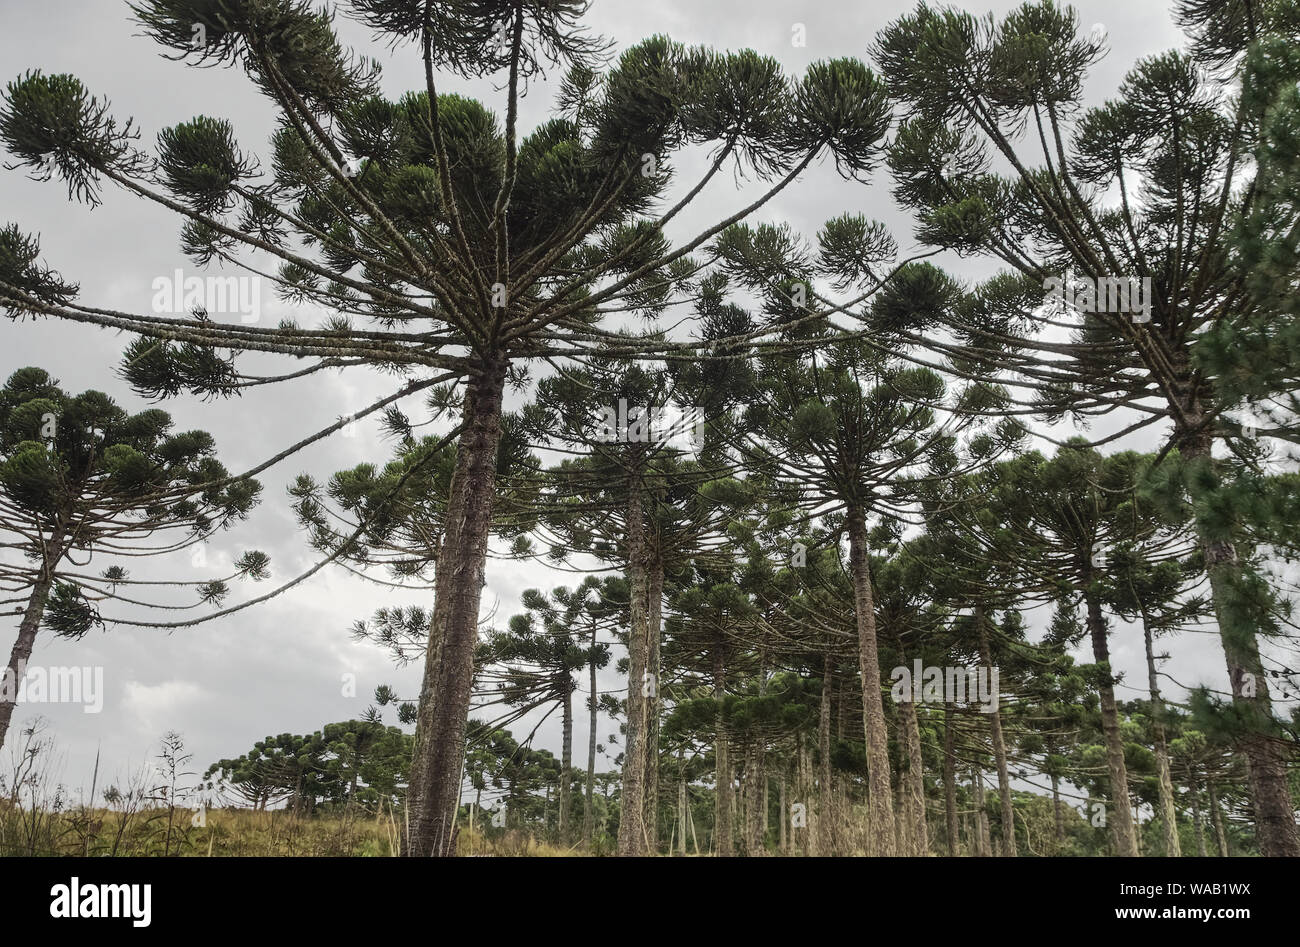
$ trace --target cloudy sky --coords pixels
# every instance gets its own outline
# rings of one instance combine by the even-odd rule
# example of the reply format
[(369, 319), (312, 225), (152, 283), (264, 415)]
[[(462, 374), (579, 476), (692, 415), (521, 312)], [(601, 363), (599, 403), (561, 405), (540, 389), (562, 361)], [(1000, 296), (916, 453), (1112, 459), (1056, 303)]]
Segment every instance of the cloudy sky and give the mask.
[[(103, 666), (104, 709), (96, 715), (70, 705), (19, 705), (16, 724), (44, 715), (61, 752), (59, 771), (70, 788), (88, 786), (96, 752), (102, 755), (100, 786), (151, 758), (164, 731), (180, 731), (199, 771), (216, 759), (242, 753), (266, 733), (305, 732), (360, 714), (377, 684), (390, 682), (403, 696), (417, 693), (419, 666), (397, 671), (379, 649), (350, 641), (348, 627), (382, 604), (430, 604), (428, 593), (394, 591), (330, 570), (260, 607), (177, 632), (117, 626), (73, 644), (41, 635), (32, 664)], [(231, 119), (245, 151), (265, 156), (274, 113), (240, 71), (190, 68), (162, 58), (119, 0), (0, 0), (0, 76), (6, 81), (30, 69), (74, 73), (121, 118), (132, 116), (149, 143), (161, 129), (201, 114)], [(0, 172), (0, 220), (40, 234), (46, 262), (82, 285), (82, 303), (148, 313), (154, 278), (194, 269), (178, 250), (178, 222), (169, 212), (110, 189), (94, 212), (67, 202), (62, 184), (33, 182), (20, 172)], [(748, 47), (777, 58), (794, 74), (821, 57), (862, 56), (877, 30), (906, 9), (903, 4), (782, 0), (660, 0), (650, 3), (597, 0), (589, 24), (622, 47), (659, 32), (682, 42), (734, 49)], [(228, 468), (241, 471), (386, 392), (392, 382), (355, 370), (255, 390), (237, 399), (207, 403), (184, 397), (165, 404), (181, 428), (202, 428), (214, 433)], [(298, 574), (315, 561), (284, 503), (284, 484), (301, 471), (322, 479), (334, 471), (389, 455), (374, 426), (362, 422), (351, 437), (335, 436), (298, 454), (262, 476), (265, 500), (248, 522), (212, 540), (202, 567), (186, 553), (157, 568), (172, 576), (221, 575), (243, 550), (254, 547), (270, 553), (276, 583)], [(70, 390), (103, 389), (133, 411), (145, 407), (113, 373), (128, 338), (116, 333), (60, 322), (0, 322), (0, 368), (5, 376), (26, 364), (45, 367)], [(1166, 3), (1154, 0), (1086, 0), (1075, 5), (1084, 29), (1104, 25), (1112, 49), (1091, 75), (1086, 93), (1093, 102), (1110, 96), (1135, 59), (1182, 44)], [(871, 185), (844, 182), (825, 164), (814, 168), (758, 215), (812, 235), (825, 219), (850, 210), (895, 223), (904, 252), (912, 241), (909, 227), (892, 203), (883, 177)], [(504, 618), (515, 612), (523, 588), (570, 583), (574, 577), (535, 566), (490, 562), (484, 608)], [(340, 32), (358, 50), (384, 63), (384, 91), (391, 97), (421, 86), (419, 52), (410, 46), (391, 51), (341, 16)], [(1178, 681), (1223, 683), (1222, 656), (1212, 635), (1186, 634), (1166, 670)], [(676, 225), (678, 237), (746, 203), (728, 177)], [(1141, 637), (1120, 626), (1113, 642), (1116, 664), (1134, 684), (1143, 680)], [(555, 88), (539, 81), (530, 90), (521, 115), (526, 126), (546, 115)], [(470, 92), (500, 111), (501, 97), (490, 82), (443, 81), (442, 90)], [(262, 304), (263, 325), (291, 312), (267, 292)], [(543, 725), (536, 742), (558, 752), (558, 724)], [(971, 2), (971, 11), (1004, 13), (1013, 3)], [(244, 370), (286, 371), (286, 364), (246, 360)], [(691, 154), (681, 165), (681, 180), (691, 181), (701, 156)], [(966, 278), (980, 275), (974, 263), (944, 262)], [(344, 675), (355, 675), (357, 697), (343, 696)], [(806, 46), (792, 44), (796, 23), (805, 27)], [(574, 745), (586, 747), (585, 722), (579, 719)], [(293, 313), (302, 324), (313, 314)]]

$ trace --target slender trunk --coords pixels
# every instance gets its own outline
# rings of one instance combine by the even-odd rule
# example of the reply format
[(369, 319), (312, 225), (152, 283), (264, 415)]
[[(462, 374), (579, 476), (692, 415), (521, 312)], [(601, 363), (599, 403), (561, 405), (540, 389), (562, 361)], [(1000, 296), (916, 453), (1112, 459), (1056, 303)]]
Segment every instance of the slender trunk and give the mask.
[[(905, 751), (904, 767), (900, 777), (900, 789), (902, 796), (904, 818), (900, 821), (905, 827), (906, 854), (916, 857), (927, 857), (930, 853), (926, 815), (922, 752), (916, 703), (906, 699), (898, 705), (899, 731)], [(895, 633), (892, 640), (899, 655), (903, 654), (902, 638)]]
[(1207, 856), (1204, 828), (1204, 823), (1200, 803), (1200, 793), (1199, 784), (1193, 776), (1190, 782), (1191, 795), (1193, 812), (1193, 818), (1197, 840), (1198, 856), (1203, 858)]
[(828, 653), (824, 658), (824, 670), (820, 703), (818, 735), (819, 751), (819, 769), (818, 834), (818, 854), (823, 857), (834, 855), (833, 821), (831, 814), (833, 806), (830, 733), (833, 675), (830, 657)]
[(626, 728), (621, 800), (621, 814), (618, 836), (618, 855), (641, 856), (646, 851), (645, 808), (646, 721), (647, 697), (651, 690), (657, 690), (657, 682), (650, 678), (648, 668), (648, 598), (647, 553), (640, 484), (635, 482), (630, 485), (626, 514), (627, 556), (630, 597), (630, 622), (628, 636), (629, 671), (626, 707)]
[(678, 832), (679, 840), (678, 847), (680, 856), (684, 857), (687, 853), (687, 842), (688, 820), (687, 810), (688, 804), (688, 797), (684, 751), (679, 749), (678, 758), (679, 775), (678, 792)]
[(64, 551), (62, 536), (51, 537), (45, 549), (41, 569), (32, 588), (19, 625), (18, 634), (0, 685), (0, 748), (3, 747), (17, 702), (19, 689), (23, 680), (54, 580), (55, 568)]
[(1226, 833), (1222, 813), (1215, 790), (1213, 778), (1207, 778), (1208, 801), (1220, 856), (1229, 858), (1229, 851)]
[(724, 644), (719, 640), (713, 649), (714, 681), (714, 694), (716, 705), (716, 726), (715, 749), (716, 770), (715, 813), (715, 854), (721, 857), (729, 857), (733, 854), (732, 831), (732, 805), (733, 801), (732, 774), (729, 761), (727, 729), (723, 714), (723, 702), (725, 694), (726, 678)]
[(687, 818), (690, 829), (693, 848), (697, 857), (701, 854), (697, 835), (695, 829), (693, 817), (693, 813), (688, 805), (686, 811)]
[(756, 806), (754, 802), (754, 748), (751, 740), (745, 747), (739, 794), (741, 803), (740, 812), (740, 849), (743, 856), (750, 857), (755, 855), (753, 844), (753, 828), (756, 816)]
[(664, 582), (664, 568), (661, 558), (653, 556), (648, 575), (647, 610), (648, 632), (648, 669), (655, 686), (647, 698), (645, 746), (646, 750), (644, 823), (652, 851), (657, 850), (660, 755), (659, 739), (661, 702), (658, 685), (661, 673), (660, 649), (662, 626), (662, 601)]
[(907, 771), (908, 797), (914, 813), (913, 826), (913, 834), (917, 857), (927, 857), (931, 854), (925, 795), (922, 747), (919, 730), (919, 717), (915, 704), (910, 704), (910, 714), (905, 719), (909, 757), (909, 766)]
[(972, 768), (972, 784), (974, 792), (976, 831), (976, 856), (981, 857), (988, 857), (992, 855), (992, 843), (985, 799), (985, 792), (982, 773), (977, 763)]
[(950, 705), (945, 704), (944, 715), (944, 758), (943, 771), (945, 794), (945, 814), (948, 854), (953, 857), (958, 856), (958, 821), (956, 795), (956, 770), (955, 737)]
[(1064, 827), (1063, 807), (1059, 789), (1059, 776), (1054, 773), (1050, 776), (1053, 796), (1054, 822), (1054, 837), (1058, 844), (1063, 843), (1065, 834)]
[[(1137, 857), (1138, 849), (1130, 805), (1126, 763), (1124, 757), (1124, 746), (1110, 668), (1110, 658), (1107, 638), (1108, 632), (1098, 595), (1090, 588), (1085, 591), (1088, 630), (1091, 638), (1094, 659), (1103, 669), (1102, 683), (1098, 687), (1102, 728), (1105, 742), (1113, 812), (1108, 815), (1113, 829), (1117, 855), (1125, 857)], [(1084, 576), (1089, 583), (1092, 576)]]
[(1139, 856), (1142, 856), (1142, 827), (1140, 802), (1135, 796), (1131, 801), (1131, 807), (1134, 814), (1135, 841)]
[(589, 673), (589, 728), (587, 769), (584, 802), (584, 825), (583, 829), (585, 845), (590, 851), (594, 836), (594, 774), (597, 749), (598, 703), (597, 672), (596, 658), (597, 634), (596, 621), (593, 617), (591, 625)]
[(764, 814), (764, 788), (763, 752), (761, 742), (754, 742), (749, 751), (746, 772), (747, 853), (751, 858), (764, 854), (765, 819)]
[[(1266, 678), (1260, 658), (1254, 624), (1249, 613), (1250, 604), (1240, 604), (1242, 594), (1233, 587), (1242, 572), (1234, 544), (1211, 536), (1204, 522), (1198, 519), (1196, 524), (1203, 551), (1233, 695), (1234, 708), (1248, 723), (1238, 743), (1245, 758), (1261, 855), (1300, 857), (1300, 839), (1287, 780), (1287, 769), (1281, 741), (1272, 734), (1277, 728)], [(1179, 450), (1185, 460), (1213, 465), (1209, 427)]]
[(19, 690), (23, 680), (52, 584), (52, 579), (43, 574), (33, 586), (21, 620), (17, 637), (3, 678), (0, 682), (0, 747), (2, 747), (17, 703)]
[(408, 804), (407, 836), (404, 855), (449, 857), (455, 852), (455, 825), (461, 787), (465, 727), (470, 704), (479, 613), (494, 500), (496, 450), (501, 436), (502, 398), (507, 362), (498, 358), (470, 383), (462, 415), (466, 426), (459, 440), (446, 517), (447, 526), (440, 549), (436, 572), (434, 613), (429, 633), (418, 714)]
[(895, 811), (897, 815), (895, 826), (896, 831), (895, 836), (896, 854), (901, 857), (911, 857), (915, 853), (911, 850), (909, 824), (910, 814), (908, 810), (902, 774), (900, 772), (897, 786), (895, 788)]
[[(766, 835), (769, 809), (768, 780), (766, 765), (766, 745), (762, 730), (760, 728), (754, 735), (753, 770), (752, 777), (753, 783), (751, 804), (754, 808), (752, 826), (751, 855), (766, 855)], [(765, 652), (760, 648), (759, 654), (758, 687), (760, 696), (766, 696), (767, 674), (767, 665)]]
[[(1005, 743), (1001, 724), (999, 695), (993, 693), (994, 705), (989, 717), (991, 741), (998, 775), (1002, 830), (1002, 855), (1006, 857), (1016, 857), (1018, 853), (1016, 844), (1013, 801)], [(974, 621), (976, 626), (982, 663), (988, 668), (990, 681), (992, 680), (993, 655), (984, 609), (978, 606), (974, 610)]]
[(816, 840), (812, 829), (806, 820), (813, 818), (810, 802), (812, 791), (811, 763), (809, 759), (810, 752), (801, 735), (797, 739), (797, 757), (798, 763), (796, 792), (797, 800), (805, 806), (805, 823), (799, 830), (799, 843), (800, 851), (803, 856), (816, 855)]
[(850, 506), (847, 512), (850, 550), (862, 685), (869, 796), (869, 854), (888, 857), (895, 855), (895, 818), (892, 796), (887, 734), (880, 677), (878, 648), (865, 515), (860, 507)]
[[(559, 791), (559, 837), (563, 843), (568, 844), (570, 795), (572, 779), (572, 746), (573, 724), (572, 690), (565, 690), (562, 708), (562, 725), (563, 729), (562, 742), (561, 777)], [(566, 673), (563, 684), (568, 684), (568, 677)]]
[(787, 778), (786, 773), (782, 772), (779, 777), (778, 788), (779, 816), (778, 845), (782, 855), (789, 855), (789, 837), (788, 828), (789, 814), (787, 792)]
[(1169, 857), (1181, 857), (1181, 851), (1177, 825), (1177, 817), (1164, 722), (1166, 716), (1165, 707), (1159, 688), (1153, 646), (1153, 635), (1146, 608), (1141, 608), (1143, 624), (1145, 651), (1150, 696), (1152, 703), (1154, 745), (1159, 781), (1159, 796), (1165, 843), (1165, 854)]

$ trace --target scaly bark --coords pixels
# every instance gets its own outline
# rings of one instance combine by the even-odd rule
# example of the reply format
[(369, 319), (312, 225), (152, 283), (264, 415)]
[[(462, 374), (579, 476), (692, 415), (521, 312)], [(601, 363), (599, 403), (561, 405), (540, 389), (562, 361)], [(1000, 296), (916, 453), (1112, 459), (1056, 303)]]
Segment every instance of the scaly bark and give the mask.
[(1220, 857), (1229, 857), (1229, 851), (1226, 833), (1222, 813), (1214, 786), (1213, 779), (1207, 777), (1207, 785), (1208, 799), (1212, 821), (1214, 826)]
[(1153, 724), (1153, 737), (1159, 783), (1159, 796), (1164, 834), (1166, 857), (1181, 857), (1181, 851), (1177, 825), (1177, 818), (1165, 728), (1165, 708), (1159, 687), (1153, 647), (1153, 635), (1146, 606), (1141, 607), (1149, 689), (1152, 704)]
[(570, 796), (572, 777), (572, 745), (573, 723), (572, 690), (565, 692), (562, 705), (562, 744), (561, 777), (558, 802), (559, 811), (558, 826), (559, 836), (564, 843), (568, 844)]
[(622, 775), (621, 812), (618, 836), (618, 854), (624, 856), (645, 855), (647, 844), (645, 818), (646, 713), (650, 688), (657, 691), (657, 681), (648, 678), (648, 561), (640, 483), (634, 481), (629, 487), (626, 515), (627, 563), (630, 592), (630, 619), (628, 644), (629, 666), (624, 762)]
[[(915, 857), (926, 857), (930, 854), (925, 802), (922, 753), (916, 704), (910, 699), (898, 705), (899, 731), (905, 751), (905, 767), (900, 775), (900, 790), (902, 795), (904, 835), (906, 854)], [(902, 639), (894, 633), (893, 642), (898, 654), (903, 655)]]
[(860, 507), (850, 506), (847, 512), (850, 551), (862, 686), (869, 797), (869, 855), (889, 857), (895, 855), (895, 816), (892, 798), (887, 730), (884, 713), (875, 618), (865, 514)]
[(715, 746), (716, 776), (715, 807), (715, 855), (729, 858), (733, 853), (733, 834), (732, 817), (733, 807), (732, 772), (729, 759), (728, 735), (722, 707), (726, 685), (725, 642), (718, 641), (713, 651), (714, 681), (714, 696), (717, 706)]
[(973, 765), (971, 777), (974, 794), (976, 830), (976, 857), (990, 857), (992, 853), (991, 829), (987, 815), (985, 799), (985, 791), (982, 774), (978, 765)]
[(1139, 855), (1129, 800), (1127, 774), (1118, 709), (1109, 668), (1109, 654), (1106, 624), (1097, 595), (1090, 589), (1085, 592), (1088, 629), (1095, 661), (1106, 670), (1098, 690), (1102, 728), (1106, 749), (1108, 772), (1110, 782), (1112, 811), (1109, 816), (1114, 834), (1117, 856), (1134, 857)]
[(19, 688), (24, 677), (43, 615), (54, 580), (55, 570), (64, 549), (61, 538), (56, 537), (46, 544), (41, 569), (32, 588), (20, 622), (18, 634), (0, 685), (0, 748), (3, 747), (17, 702)]
[[(994, 694), (995, 705), (988, 715), (991, 739), (998, 776), (1002, 829), (1002, 847), (1001, 854), (1005, 857), (1016, 857), (1018, 853), (1016, 844), (1013, 801), (1005, 743), (1001, 724), (999, 695)], [(986, 616), (982, 607), (976, 607), (973, 612), (979, 644), (981, 661), (989, 671), (991, 682), (992, 651)]]
[(958, 855), (959, 834), (956, 795), (956, 770), (955, 737), (952, 716), (949, 705), (945, 704), (944, 715), (944, 755), (943, 772), (945, 795), (945, 816), (948, 852), (953, 858)]
[(1197, 840), (1198, 856), (1203, 858), (1207, 856), (1203, 818), (1200, 803), (1200, 792), (1199, 783), (1193, 775), (1190, 781), (1190, 785), (1193, 814), (1193, 818)]
[(594, 615), (591, 619), (591, 630), (589, 646), (592, 657), (588, 663), (589, 677), (589, 726), (587, 770), (584, 800), (584, 839), (587, 850), (591, 849), (594, 836), (594, 799), (595, 765), (597, 750), (598, 700), (597, 669), (595, 656), (597, 643), (597, 622)]
[[(1244, 616), (1231, 614), (1235, 594), (1230, 585), (1241, 568), (1234, 544), (1208, 535), (1203, 523), (1197, 521), (1197, 529), (1209, 578), (1235, 709), (1255, 726), (1237, 742), (1245, 758), (1261, 855), (1273, 857), (1300, 857), (1300, 838), (1287, 779), (1287, 770), (1281, 742), (1267, 731), (1275, 726), (1271, 698), (1259, 653), (1257, 637), (1253, 625)], [(1213, 464), (1210, 429), (1206, 426), (1179, 449), (1184, 460)], [(1203, 413), (1196, 405), (1190, 415), (1193, 422), (1202, 419)]]
[(789, 834), (788, 830), (789, 814), (787, 792), (787, 777), (784, 771), (779, 775), (778, 789), (779, 817), (778, 846), (782, 855), (789, 855)]
[(656, 554), (651, 556), (648, 574), (647, 605), (648, 667), (656, 686), (647, 700), (645, 745), (646, 749), (644, 825), (653, 852), (658, 849), (658, 816), (660, 761), (660, 727), (661, 699), (658, 686), (661, 673), (660, 649), (662, 630), (662, 602), (664, 583), (664, 566), (661, 558)]
[(446, 526), (436, 570), (434, 612), (429, 634), (418, 713), (408, 803), (405, 855), (446, 857), (454, 854), (456, 819), (461, 787), (465, 727), (470, 704), (478, 621), (494, 499), (496, 451), (501, 435), (502, 395), (508, 362), (503, 358), (490, 361), (469, 384), (463, 410), (465, 427), (459, 440), (446, 517)]
[(686, 777), (686, 769), (684, 759), (684, 750), (679, 748), (678, 755), (678, 793), (677, 806), (679, 842), (678, 847), (679, 855), (684, 857), (687, 853), (688, 809), (688, 795)]
[(1063, 806), (1059, 790), (1059, 776), (1053, 774), (1050, 778), (1052, 787), (1054, 819), (1054, 836), (1057, 843), (1063, 843), (1065, 834)]
[(823, 857), (834, 855), (834, 839), (832, 811), (833, 804), (832, 791), (831, 749), (830, 740), (833, 673), (830, 657), (828, 653), (824, 658), (824, 669), (820, 702), (818, 735), (819, 753), (819, 771), (818, 834), (818, 854)]

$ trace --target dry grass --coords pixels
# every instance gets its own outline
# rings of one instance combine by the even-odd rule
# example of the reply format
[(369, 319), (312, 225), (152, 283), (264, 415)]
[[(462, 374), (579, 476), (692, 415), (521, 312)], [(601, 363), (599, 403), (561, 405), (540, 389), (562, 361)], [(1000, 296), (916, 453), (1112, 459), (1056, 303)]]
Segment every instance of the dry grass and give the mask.
[[(193, 810), (156, 808), (127, 813), (106, 809), (75, 809), (67, 811), (28, 810), (0, 799), (0, 855), (156, 857), (164, 856), (199, 857), (293, 856), (304, 857), (392, 857), (397, 853), (398, 825), (389, 813), (342, 816), (327, 815), (301, 816), (285, 810), (261, 811), (237, 808), (209, 809), (199, 818)], [(471, 833), (463, 828), (458, 853), (467, 857), (567, 857), (587, 855), (580, 844), (571, 848), (540, 841), (518, 830)]]

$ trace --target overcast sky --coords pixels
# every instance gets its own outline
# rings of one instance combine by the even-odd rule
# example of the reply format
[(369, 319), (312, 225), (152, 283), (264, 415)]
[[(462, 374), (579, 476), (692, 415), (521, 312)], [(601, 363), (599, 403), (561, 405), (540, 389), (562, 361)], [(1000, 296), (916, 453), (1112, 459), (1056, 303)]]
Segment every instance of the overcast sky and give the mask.
[[(100, 786), (151, 757), (164, 731), (179, 730), (194, 755), (193, 769), (248, 750), (254, 741), (270, 733), (307, 732), (362, 713), (377, 683), (390, 683), (405, 697), (417, 694), (420, 666), (397, 671), (379, 649), (350, 641), (348, 627), (382, 604), (429, 604), (430, 595), (378, 587), (329, 569), (290, 592), (254, 609), (176, 633), (117, 626), (69, 644), (42, 633), (31, 664), (103, 666), (105, 709), (96, 715), (71, 705), (19, 705), (16, 725), (43, 714), (63, 754), (62, 777), (72, 787), (88, 786), (96, 752), (102, 753)], [(147, 144), (164, 128), (203, 113), (232, 120), (243, 149), (265, 158), (274, 113), (239, 70), (194, 69), (162, 58), (119, 0), (0, 0), (0, 79), (6, 81), (29, 69), (74, 73), (121, 118), (134, 117)], [(178, 221), (166, 211), (110, 189), (95, 212), (67, 202), (60, 182), (38, 183), (17, 172), (0, 172), (0, 220), (40, 234), (45, 261), (82, 286), (82, 303), (148, 313), (154, 279), (177, 270), (200, 274), (178, 250)], [(589, 25), (622, 47), (661, 32), (680, 42), (734, 49), (748, 47), (777, 58), (795, 75), (817, 58), (863, 56), (875, 32), (909, 7), (902, 4), (779, 0), (662, 0), (649, 2), (595, 2)], [(390, 390), (391, 381), (357, 369), (254, 390), (240, 398), (206, 403), (185, 397), (163, 403), (181, 429), (202, 428), (214, 433), (228, 468), (243, 470)], [(264, 501), (247, 523), (212, 540), (205, 569), (214, 578), (229, 571), (229, 560), (252, 547), (270, 553), (276, 583), (297, 574), (314, 561), (285, 503), (285, 483), (302, 471), (319, 478), (364, 461), (382, 462), (391, 451), (372, 424), (361, 423), (352, 437), (334, 436), (263, 474)], [(103, 389), (133, 411), (145, 407), (113, 373), (128, 337), (66, 322), (0, 322), (0, 372), (34, 364), (49, 370), (69, 390)], [(1076, 5), (1084, 29), (1103, 24), (1112, 47), (1086, 85), (1092, 102), (1112, 96), (1122, 76), (1138, 58), (1183, 44), (1166, 3), (1153, 0), (1091, 0)], [(849, 210), (895, 223), (904, 252), (912, 243), (910, 228), (893, 205), (883, 176), (871, 186), (840, 181), (830, 164), (814, 167), (759, 215), (811, 236), (824, 220)], [(502, 620), (515, 612), (523, 589), (573, 583), (573, 576), (512, 562), (490, 562), (484, 607)], [(421, 85), (419, 51), (410, 45), (392, 52), (340, 15), (340, 31), (356, 49), (384, 63), (384, 92), (392, 98)], [(1166, 669), (1179, 682), (1223, 684), (1223, 660), (1214, 635), (1187, 634)], [(728, 175), (674, 231), (679, 236), (744, 205)], [(1115, 664), (1134, 686), (1144, 680), (1141, 637), (1120, 626), (1112, 643)], [(536, 82), (523, 105), (524, 127), (546, 115), (555, 88)], [(443, 80), (441, 91), (469, 91), (501, 111), (492, 83)], [(267, 289), (261, 324), (272, 325), (291, 309), (272, 300)], [(536, 743), (558, 753), (558, 720), (540, 729)], [(243, 370), (284, 371), (298, 363), (242, 360)], [(176, 557), (160, 571), (187, 576), (194, 568), (188, 554)], [(580, 714), (574, 737), (578, 765), (585, 761), (586, 723)], [(953, 271), (970, 278), (983, 272), (971, 262), (945, 261)], [(1013, 3), (967, 3), (971, 12), (1005, 12)], [(357, 697), (342, 696), (345, 674), (357, 675)], [(806, 47), (792, 46), (794, 24), (806, 27)], [(235, 586), (231, 601), (269, 586)], [(685, 181), (701, 156), (693, 155), (680, 166)], [(1121, 698), (1138, 696), (1133, 686), (1120, 687)], [(599, 729), (602, 742), (614, 727), (606, 720)]]

